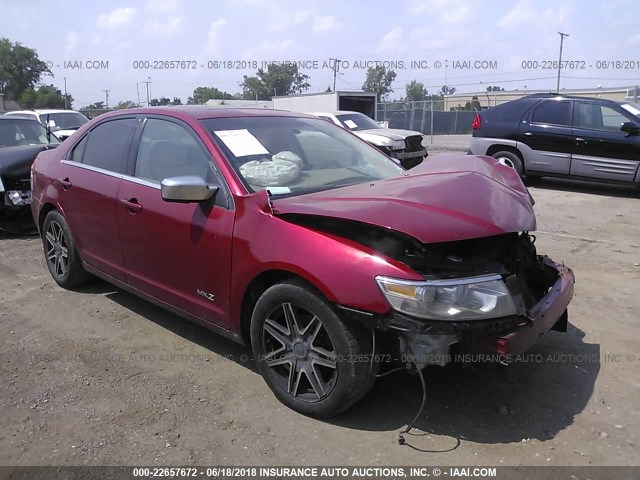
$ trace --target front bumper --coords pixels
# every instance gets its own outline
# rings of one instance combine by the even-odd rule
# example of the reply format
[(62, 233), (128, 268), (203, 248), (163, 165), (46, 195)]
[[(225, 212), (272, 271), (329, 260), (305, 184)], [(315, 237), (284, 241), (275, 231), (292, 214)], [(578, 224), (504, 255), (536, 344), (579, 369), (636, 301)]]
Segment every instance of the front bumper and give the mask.
[(544, 297), (530, 310), (528, 320), (512, 331), (504, 334), (488, 337), (487, 350), (500, 355), (511, 355), (524, 353), (528, 350), (542, 337), (558, 323), (563, 323), (567, 321), (567, 308), (574, 294), (575, 277), (572, 270), (566, 266), (557, 264), (548, 258), (544, 258), (545, 263), (558, 271), (559, 278)]
[(427, 154), (427, 148), (421, 150), (408, 152), (406, 151), (390, 151), (389, 155), (394, 158), (399, 159), (397, 160), (402, 160), (410, 158), (424, 158)]
[(539, 257), (546, 268), (555, 272), (555, 278), (544, 295), (530, 308), (519, 315), (493, 319), (455, 322), (451, 321), (431, 321), (413, 318), (397, 312), (392, 312), (390, 316), (369, 314), (369, 316), (357, 315), (355, 311), (349, 309), (345, 310), (354, 320), (358, 320), (378, 330), (394, 332), (400, 340), (401, 353), (410, 352), (418, 365), (438, 364), (442, 365), (454, 358), (449, 355), (449, 347), (461, 353), (472, 355), (481, 354), (484, 362), (489, 358), (501, 363), (508, 363), (511, 355), (523, 354), (551, 329), (562, 331), (566, 331), (567, 321), (567, 308), (574, 294), (575, 277), (571, 269), (546, 257)]
[(1, 192), (0, 195), (2, 195), (5, 206), (9, 207), (30, 206), (32, 198), (32, 194), (31, 190), (10, 190), (5, 192)]

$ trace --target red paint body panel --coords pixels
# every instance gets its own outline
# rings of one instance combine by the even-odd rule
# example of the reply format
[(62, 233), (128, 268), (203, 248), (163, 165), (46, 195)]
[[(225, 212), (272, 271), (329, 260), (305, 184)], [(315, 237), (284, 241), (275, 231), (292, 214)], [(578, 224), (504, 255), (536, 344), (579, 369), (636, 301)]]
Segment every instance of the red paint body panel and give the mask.
[[(144, 209), (133, 213), (123, 204), (118, 205), (118, 222), (127, 283), (133, 287), (173, 305), (182, 310), (224, 328), (229, 328), (229, 290), (230, 284), (232, 239), (235, 211), (221, 208), (205, 208), (195, 203), (185, 204), (163, 202), (159, 189), (123, 180), (118, 195), (120, 199), (135, 199)], [(195, 294), (199, 290), (208, 293), (215, 292), (215, 301), (208, 300), (205, 296)]]
[(241, 301), (247, 286), (261, 273), (271, 270), (282, 270), (291, 272), (309, 281), (330, 301), (373, 312), (384, 313), (390, 309), (374, 278), (377, 274), (415, 280), (424, 278), (405, 265), (366, 248), (359, 244), (284, 221), (269, 212), (265, 191), (237, 199), (237, 217), (234, 235), (231, 311), (232, 324), (239, 319)]
[(441, 156), (430, 159), (403, 176), (306, 195), (276, 200), (274, 206), (277, 214), (293, 213), (342, 218), (368, 223), (402, 232), (425, 243), (443, 242), (491, 236), (503, 233), (536, 230), (535, 216), (529, 197), (520, 180), (513, 177), (515, 171), (492, 160), (467, 156)]
[(563, 265), (559, 265), (547, 258), (545, 263), (559, 271), (560, 277), (546, 295), (535, 306), (530, 313), (532, 324), (524, 326), (516, 331), (500, 337), (508, 343), (508, 353), (514, 355), (526, 352), (543, 336), (549, 331), (565, 312), (574, 294), (575, 277), (572, 270)]

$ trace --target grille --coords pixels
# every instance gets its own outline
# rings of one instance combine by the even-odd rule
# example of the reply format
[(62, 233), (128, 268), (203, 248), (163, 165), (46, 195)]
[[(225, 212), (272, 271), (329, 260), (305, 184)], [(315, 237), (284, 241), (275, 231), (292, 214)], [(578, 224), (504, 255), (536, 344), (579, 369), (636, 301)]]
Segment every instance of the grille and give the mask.
[(422, 144), (422, 136), (417, 135), (415, 136), (411, 136), (406, 138), (405, 141), (407, 148), (406, 146), (406, 151), (410, 152), (419, 151), (423, 149)]

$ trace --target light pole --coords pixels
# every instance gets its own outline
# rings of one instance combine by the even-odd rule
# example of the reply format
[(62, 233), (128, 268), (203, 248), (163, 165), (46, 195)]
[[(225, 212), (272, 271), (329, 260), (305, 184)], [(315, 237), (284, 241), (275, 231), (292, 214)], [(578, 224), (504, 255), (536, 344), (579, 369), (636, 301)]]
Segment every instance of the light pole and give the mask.
[(556, 93), (559, 93), (560, 87), (560, 79), (562, 63), (562, 55), (563, 43), (564, 37), (568, 37), (569, 35), (565, 33), (561, 32), (557, 32), (560, 36), (560, 41), (559, 58), (558, 67), (557, 84)]
[(67, 92), (66, 77), (64, 77), (64, 108), (65, 110), (68, 109), (68, 101)]

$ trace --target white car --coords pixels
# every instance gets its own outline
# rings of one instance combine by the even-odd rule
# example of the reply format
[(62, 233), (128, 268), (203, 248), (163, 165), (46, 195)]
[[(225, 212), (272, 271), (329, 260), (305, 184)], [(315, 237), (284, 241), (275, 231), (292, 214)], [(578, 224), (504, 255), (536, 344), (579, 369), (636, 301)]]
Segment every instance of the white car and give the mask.
[(46, 127), (49, 126), (51, 130), (60, 141), (64, 140), (75, 132), (76, 130), (89, 121), (89, 119), (79, 112), (71, 110), (55, 109), (39, 109), (37, 110), (26, 110), (14, 111), (5, 113), (5, 116), (19, 116), (22, 118), (27, 118), (34, 119)]
[(425, 136), (419, 132), (400, 129), (391, 129), (383, 127), (369, 117), (359, 112), (347, 111), (337, 111), (335, 112), (308, 112), (308, 114), (324, 119), (348, 130), (379, 149), (391, 157), (396, 159), (406, 168), (411, 168), (419, 164), (427, 155), (427, 141)]

